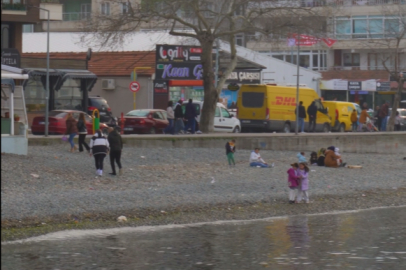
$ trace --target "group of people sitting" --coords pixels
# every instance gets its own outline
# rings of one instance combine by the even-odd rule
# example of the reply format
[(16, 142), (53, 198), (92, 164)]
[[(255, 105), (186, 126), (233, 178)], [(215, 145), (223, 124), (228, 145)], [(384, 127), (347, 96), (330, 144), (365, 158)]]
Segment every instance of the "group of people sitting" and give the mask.
[[(317, 153), (312, 151), (309, 162), (310, 165), (330, 167), (336, 168), (341, 167), (346, 167), (346, 163), (343, 162), (338, 147), (331, 146), (326, 149), (325, 148), (321, 148)], [(298, 156), (300, 162), (301, 158), (304, 158), (304, 153), (299, 153)], [(299, 155), (300, 155), (302, 156), (300, 158)]]

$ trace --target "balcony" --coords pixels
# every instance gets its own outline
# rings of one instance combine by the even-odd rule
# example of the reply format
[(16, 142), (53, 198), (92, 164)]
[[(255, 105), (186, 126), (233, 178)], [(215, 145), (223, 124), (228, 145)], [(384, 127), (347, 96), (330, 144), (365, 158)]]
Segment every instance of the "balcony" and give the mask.
[(306, 7), (332, 6), (338, 6), (336, 7), (345, 6), (369, 6), (388, 5), (390, 4), (395, 5), (402, 5), (406, 4), (406, 0), (300, 0), (301, 4), (301, 6)]
[(1, 3), (2, 14), (7, 15), (27, 15), (27, 7), (24, 2), (24, 1), (19, 2), (21, 3), (13, 3), (11, 0), (10, 3)]
[(63, 21), (80, 21), (89, 20), (91, 16), (91, 12), (70, 12), (68, 13), (63, 13)]
[[(41, 0), (40, 7), (44, 9), (49, 10), (50, 16), (50, 20), (53, 21), (60, 21), (64, 18), (62, 18), (63, 4), (60, 3), (59, 0)], [(48, 18), (48, 12), (44, 11), (45, 10), (40, 10), (40, 20), (47, 20)]]

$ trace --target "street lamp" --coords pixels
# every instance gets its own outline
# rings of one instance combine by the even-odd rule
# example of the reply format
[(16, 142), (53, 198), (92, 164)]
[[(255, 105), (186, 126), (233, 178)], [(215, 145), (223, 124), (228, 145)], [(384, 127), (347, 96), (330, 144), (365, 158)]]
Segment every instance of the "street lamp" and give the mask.
[(297, 33), (297, 45), (298, 43), (297, 50), (297, 78), (296, 101), (296, 123), (295, 132), (296, 136), (298, 134), (299, 118), (299, 80), (300, 64), (299, 66), (300, 50), (300, 35), (301, 34)]
[(49, 127), (49, 57), (49, 39), (50, 41), (49, 34), (49, 30), (50, 14), (50, 10), (35, 6), (27, 5), (27, 7), (38, 8), (36, 9), (42, 10), (47, 12), (47, 46), (46, 63), (47, 67), (46, 68), (46, 103), (45, 122), (45, 137), (49, 136), (48, 135)]

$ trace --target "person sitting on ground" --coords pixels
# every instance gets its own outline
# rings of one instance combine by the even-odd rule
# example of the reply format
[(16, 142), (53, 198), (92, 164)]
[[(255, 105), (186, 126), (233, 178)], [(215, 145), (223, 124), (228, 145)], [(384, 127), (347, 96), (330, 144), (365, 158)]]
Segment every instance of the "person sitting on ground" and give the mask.
[(316, 165), (317, 167), (318, 163), (318, 156), (316, 152), (312, 152), (310, 156), (309, 163), (311, 165)]
[(325, 153), (326, 149), (324, 148), (320, 148), (319, 152), (318, 150), (317, 159), (317, 165), (320, 166), (325, 166)]
[(257, 166), (264, 168), (268, 168), (269, 166), (261, 157), (259, 153), (260, 149), (259, 148), (255, 148), (255, 150), (251, 152), (250, 159), (249, 158), (250, 166), (253, 167), (259, 167)]
[(299, 163), (303, 163), (301, 162), (307, 163), (306, 156), (305, 158), (305, 153), (303, 152), (301, 152), (297, 154), (298, 162)]
[(334, 168), (343, 167), (347, 164), (346, 163), (342, 163), (341, 156), (336, 155), (334, 146), (331, 146), (330, 148), (329, 146), (325, 153), (325, 166)]

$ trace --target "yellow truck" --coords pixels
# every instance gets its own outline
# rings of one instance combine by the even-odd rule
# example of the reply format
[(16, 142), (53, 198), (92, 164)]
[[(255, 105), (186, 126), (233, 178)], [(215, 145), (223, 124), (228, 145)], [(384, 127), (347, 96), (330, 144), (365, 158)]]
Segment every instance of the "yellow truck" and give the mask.
[[(296, 122), (296, 87), (269, 85), (242, 85), (238, 93), (237, 106), (237, 114), (240, 121), (243, 132), (255, 131), (282, 131), (288, 133), (295, 130)], [(323, 105), (316, 91), (313, 89), (305, 87), (299, 87), (299, 101), (302, 101), (306, 109), (314, 101), (318, 109), (316, 124), (316, 131), (321, 132), (329, 132), (331, 128), (331, 119)], [(308, 115), (305, 121), (305, 131), (308, 127)]]
[[(354, 104), (355, 103), (350, 102), (334, 101), (322, 101), (323, 106), (327, 108), (328, 108), (329, 116), (331, 117), (332, 121), (332, 131), (338, 131), (340, 132), (351, 131), (352, 129), (351, 115), (352, 111), (357, 109)], [(361, 113), (357, 113), (358, 118), (360, 114)]]

